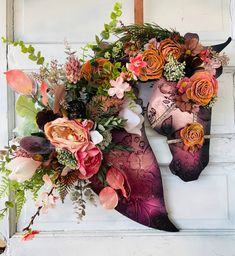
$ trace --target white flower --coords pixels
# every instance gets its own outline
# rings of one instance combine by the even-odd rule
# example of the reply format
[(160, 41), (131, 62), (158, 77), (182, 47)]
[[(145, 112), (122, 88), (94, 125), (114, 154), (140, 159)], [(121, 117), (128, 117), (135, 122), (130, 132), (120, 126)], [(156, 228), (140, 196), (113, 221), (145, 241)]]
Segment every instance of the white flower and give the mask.
[(142, 110), (141, 106), (137, 104), (133, 101), (129, 101), (129, 102), (124, 103), (123, 108), (118, 115), (122, 118), (126, 120), (126, 124), (124, 128), (128, 133), (135, 134), (141, 136), (141, 129), (144, 121), (144, 117), (141, 115), (142, 111)]
[(37, 169), (41, 164), (41, 162), (33, 160), (34, 159), (23, 157), (16, 157), (8, 163), (7, 163), (5, 167), (9, 170), (12, 171), (8, 178), (11, 180), (16, 180), (16, 181), (21, 183), (32, 178)]
[(101, 143), (103, 141), (103, 137), (98, 131), (94, 130), (95, 131), (90, 131), (90, 133), (91, 139), (94, 144), (95, 145)]

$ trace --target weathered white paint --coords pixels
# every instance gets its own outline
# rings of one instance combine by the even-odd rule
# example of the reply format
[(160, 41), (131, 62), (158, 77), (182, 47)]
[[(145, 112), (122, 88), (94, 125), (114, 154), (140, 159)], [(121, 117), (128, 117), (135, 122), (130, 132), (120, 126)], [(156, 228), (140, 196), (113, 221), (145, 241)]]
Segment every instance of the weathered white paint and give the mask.
[[(0, 115), (1, 121), (0, 136), (0, 148), (3, 148), (8, 142), (8, 128), (7, 107), (7, 89), (5, 80), (3, 75), (1, 73), (0, 78)], [(6, 1), (4, 0), (0, 0), (0, 24), (1, 22), (0, 29), (0, 35), (5, 37), (6, 35)], [(0, 42), (0, 68), (1, 72), (6, 71), (7, 65), (6, 49), (6, 45), (5, 45)], [(4, 221), (0, 223), (0, 231), (4, 237), (8, 237), (8, 219), (5, 219)], [(0, 209), (4, 208), (3, 200), (0, 200)], [(0, 174), (0, 180), (1, 178), (1, 172)]]
[[(35, 227), (45, 231), (38, 238), (31, 242), (22, 244), (16, 234), (11, 240), (11, 255), (15, 256), (34, 255), (67, 255), (71, 256), (83, 254), (90, 255), (137, 255), (210, 256), (214, 255), (235, 256), (234, 242), (235, 238), (235, 192), (233, 188), (235, 183), (235, 146), (234, 101), (235, 41), (225, 50), (231, 59), (230, 65), (220, 79), (219, 99), (213, 111), (212, 130), (219, 137), (211, 139), (210, 158), (210, 164), (203, 172), (199, 180), (188, 183), (183, 182), (171, 174), (167, 166), (172, 159), (164, 137), (158, 135), (152, 130), (148, 129), (148, 136), (161, 167), (166, 203), (169, 209), (169, 214), (176, 224), (184, 230), (177, 234), (171, 234), (146, 228), (124, 217), (119, 213), (89, 206), (86, 220), (77, 226), (71, 203), (68, 199), (64, 206), (60, 204), (46, 216), (40, 216)], [(108, 20), (108, 15), (115, 0), (85, 1), (61, 1), (49, 0), (35, 1), (15, 0), (15, 36), (27, 42), (33, 42), (36, 48), (41, 50), (48, 59), (57, 58), (62, 62), (65, 57), (63, 43), (65, 38), (71, 42), (74, 49), (78, 49), (88, 41), (93, 41), (94, 35), (102, 29), (103, 22)], [(174, 27), (181, 32), (194, 31), (200, 33), (203, 44), (209, 45), (223, 41), (228, 35), (234, 35), (235, 28), (234, 13), (235, 0), (181, 0), (175, 1), (157, 0), (145, 0), (145, 21), (156, 22), (165, 27)], [(33, 70), (38, 68), (26, 58), (21, 55), (17, 49), (9, 47), (8, 63), (10, 68), (22, 68), (26, 70)], [(123, 22), (128, 23), (133, 22), (133, 0), (123, 1), (124, 9)], [(26, 205), (18, 226), (18, 231), (24, 226), (33, 212), (32, 201)], [(1, 4), (7, 1), (0, 0)]]

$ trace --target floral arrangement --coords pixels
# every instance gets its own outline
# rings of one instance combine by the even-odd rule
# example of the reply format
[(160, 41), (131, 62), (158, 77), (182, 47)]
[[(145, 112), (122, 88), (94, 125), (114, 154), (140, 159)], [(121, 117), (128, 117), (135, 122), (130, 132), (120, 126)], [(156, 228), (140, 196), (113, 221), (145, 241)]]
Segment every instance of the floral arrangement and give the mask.
[[(125, 129), (128, 133), (140, 135), (144, 120), (142, 106), (136, 102), (136, 82), (164, 79), (170, 82), (178, 82), (171, 96), (174, 100), (175, 106), (181, 110), (191, 113), (196, 113), (200, 107), (209, 107), (216, 101), (218, 86), (215, 76), (216, 68), (227, 63), (227, 58), (224, 54), (220, 55), (210, 49), (202, 46), (196, 34), (187, 34), (183, 37), (177, 32), (164, 29), (154, 24), (134, 25), (126, 26), (122, 24), (117, 29), (117, 20), (121, 13), (121, 4), (116, 4), (111, 15), (111, 22), (105, 25), (100, 37), (96, 36), (96, 44), (90, 44), (83, 49), (83, 58), (79, 59), (67, 44), (65, 50), (67, 57), (65, 64), (60, 64), (55, 60), (46, 64), (40, 52), (36, 53), (32, 45), (26, 46), (22, 41), (16, 42), (3, 41), (21, 47), (22, 52), (28, 54), (30, 59), (40, 66), (39, 72), (27, 74), (20, 70), (10, 70), (5, 73), (8, 84), (19, 96), (16, 102), (16, 113), (25, 120), (15, 131), (18, 135), (7, 149), (1, 151), (2, 165), (2, 184), (0, 188), (0, 197), (4, 197), (10, 190), (14, 195), (14, 200), (5, 202), (5, 208), (0, 211), (0, 217), (3, 218), (9, 208), (16, 207), (18, 217), (26, 199), (26, 191), (31, 192), (36, 202), (37, 211), (25, 229), (24, 240), (30, 239), (39, 232), (31, 229), (35, 218), (42, 213), (47, 213), (50, 208), (54, 208), (58, 199), (64, 200), (67, 194), (71, 192), (71, 197), (75, 205), (79, 221), (85, 214), (85, 204), (86, 200), (94, 201), (94, 195), (90, 187), (94, 178), (98, 178), (104, 186), (99, 195), (101, 204), (106, 208), (112, 209), (117, 206), (120, 197), (128, 198), (128, 194), (124, 184), (124, 177), (120, 171), (105, 161), (105, 155), (111, 150), (115, 149), (129, 151), (133, 149), (112, 142), (112, 132), (117, 129)], [(193, 151), (200, 147), (203, 143), (204, 137), (203, 127), (197, 122), (181, 130), (180, 135), (184, 146)], [(118, 35), (118, 40), (113, 43), (105, 43), (111, 33)], [(90, 47), (95, 54), (86, 61), (86, 54)]]

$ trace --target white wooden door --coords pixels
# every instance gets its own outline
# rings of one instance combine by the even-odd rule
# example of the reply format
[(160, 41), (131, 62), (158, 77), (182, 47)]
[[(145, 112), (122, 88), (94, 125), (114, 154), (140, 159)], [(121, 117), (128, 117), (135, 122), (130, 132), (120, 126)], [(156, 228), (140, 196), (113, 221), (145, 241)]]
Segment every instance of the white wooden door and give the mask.
[[(212, 132), (221, 136), (211, 140), (210, 153), (210, 163), (197, 182), (184, 183), (171, 173), (167, 167), (171, 159), (170, 153), (164, 139), (149, 128), (148, 135), (160, 165), (163, 178), (165, 198), (170, 216), (181, 230), (178, 234), (172, 234), (149, 229), (134, 222), (113, 211), (107, 211), (99, 207), (88, 207), (87, 218), (81, 224), (77, 225), (70, 200), (66, 201), (64, 206), (58, 205), (57, 210), (51, 210), (48, 215), (39, 218), (35, 227), (43, 231), (35, 240), (25, 243), (21, 242), (17, 233), (11, 239), (10, 252), (12, 256), (21, 256), (28, 255), (37, 256), (41, 255), (72, 256), (85, 254), (90, 255), (132, 255), (211, 256), (220, 255), (235, 256), (235, 192), (234, 188), (235, 180), (235, 133), (234, 100), (235, 46), (234, 40), (226, 50), (231, 59), (230, 66), (226, 68), (220, 79), (219, 99), (213, 111)], [(49, 60), (54, 58), (63, 61), (65, 57), (63, 53), (65, 39), (70, 42), (75, 50), (79, 48), (86, 43), (94, 40), (94, 35), (101, 31), (103, 23), (109, 20), (109, 15), (115, 0), (88, 0), (84, 1), (72, 0), (65, 1), (51, 0), (15, 0), (13, 9), (9, 9), (14, 15), (13, 32), (15, 39), (21, 39), (27, 43), (33, 43)], [(183, 33), (188, 31), (200, 33), (203, 44), (208, 45), (223, 41), (229, 36), (235, 36), (234, 9), (235, 1), (223, 0), (145, 0), (145, 22), (155, 22), (164, 27), (175, 28)], [(37, 68), (23, 56), (17, 48), (8, 47), (7, 62), (9, 69), (20, 68), (26, 70), (33, 70)], [(122, 0), (123, 6), (123, 14), (122, 21), (127, 24), (133, 22), (133, 0)], [(32, 204), (28, 203), (25, 208), (17, 226), (18, 232), (23, 228), (34, 211)], [(2, 8), (7, 1), (1, 0), (1, 20), (5, 20), (5, 14)], [(0, 110), (6, 113), (5, 105)], [(5, 95), (7, 89), (3, 85)], [(3, 60), (3, 65), (2, 70), (6, 65)], [(5, 49), (1, 50), (4, 54)]]

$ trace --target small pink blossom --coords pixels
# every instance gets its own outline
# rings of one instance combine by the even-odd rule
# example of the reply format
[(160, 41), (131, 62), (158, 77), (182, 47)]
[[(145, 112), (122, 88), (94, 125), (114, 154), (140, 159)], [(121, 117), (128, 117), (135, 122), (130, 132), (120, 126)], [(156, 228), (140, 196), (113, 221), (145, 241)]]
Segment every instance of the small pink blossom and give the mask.
[(124, 79), (120, 76), (115, 80), (111, 80), (110, 83), (112, 87), (110, 88), (109, 88), (108, 92), (109, 96), (113, 96), (116, 95), (118, 99), (122, 99), (124, 96), (124, 92), (127, 92), (131, 90), (131, 88), (129, 84), (130, 83), (124, 82)]
[(35, 230), (28, 230), (22, 235), (21, 240), (23, 241), (27, 241), (32, 239), (36, 236), (35, 235), (39, 234), (39, 231)]
[(157, 49), (158, 47), (158, 43), (156, 39), (157, 38), (153, 38), (151, 39), (150, 39), (148, 43), (144, 45), (144, 49), (146, 50)]
[(53, 195), (48, 195), (48, 193), (47, 192), (43, 192), (40, 196), (40, 197), (36, 203), (36, 207), (42, 207), (41, 210), (42, 213), (44, 214), (48, 213), (49, 208), (55, 208), (56, 206), (56, 200), (59, 198)]
[(206, 50), (202, 50), (199, 55), (201, 59), (204, 63), (208, 63), (209, 62), (210, 50), (208, 49), (204, 49)]
[(178, 82), (178, 83), (176, 87), (177, 87), (179, 93), (180, 92), (182, 94), (184, 94), (186, 92), (187, 88), (190, 83), (190, 79), (186, 77), (182, 79)]
[(217, 59), (210, 59), (204, 66), (205, 71), (209, 72), (211, 75), (215, 76), (216, 72), (216, 68), (217, 69), (221, 66), (221, 62)]
[(127, 64), (127, 69), (131, 71), (132, 72), (134, 76), (139, 76), (141, 69), (147, 66), (147, 63), (146, 62), (142, 60), (142, 56), (140, 53), (135, 57), (131, 57), (130, 59), (130, 63)]

